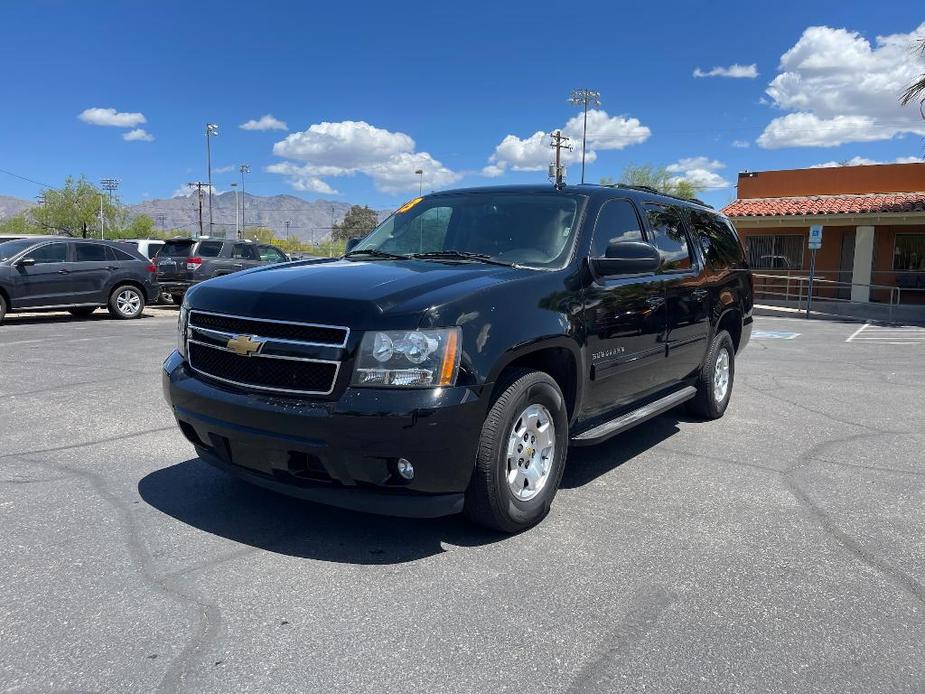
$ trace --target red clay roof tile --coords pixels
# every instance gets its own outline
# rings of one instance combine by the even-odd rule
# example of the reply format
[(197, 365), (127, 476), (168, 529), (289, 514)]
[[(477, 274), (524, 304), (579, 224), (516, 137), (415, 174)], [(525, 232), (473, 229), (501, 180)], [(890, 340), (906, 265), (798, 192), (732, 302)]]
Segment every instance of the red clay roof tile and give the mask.
[(911, 192), (907, 193), (885, 193), (850, 195), (821, 195), (792, 197), (736, 199), (722, 210), (729, 217), (775, 216), (797, 216), (843, 214), (871, 214), (884, 213), (925, 212), (925, 192)]

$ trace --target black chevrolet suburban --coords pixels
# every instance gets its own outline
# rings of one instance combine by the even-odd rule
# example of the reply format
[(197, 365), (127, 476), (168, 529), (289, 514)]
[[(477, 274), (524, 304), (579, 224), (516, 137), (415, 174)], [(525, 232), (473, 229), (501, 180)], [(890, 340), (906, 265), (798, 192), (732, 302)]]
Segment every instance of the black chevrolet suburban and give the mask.
[(204, 282), (188, 290), (179, 317), (179, 346), (164, 363), (163, 388), (182, 432), (204, 460), (257, 485), (323, 503), (378, 513), (426, 517), (462, 512), (477, 522), (509, 533), (528, 527), (544, 517), (556, 493), (570, 446), (595, 444), (682, 403), (699, 418), (722, 417), (732, 392), (736, 356), (748, 342), (752, 327), (752, 280), (737, 233), (728, 219), (698, 201), (670, 197), (642, 187), (581, 185), (556, 187), (535, 185), (456, 190), (412, 199), (339, 259), (314, 260), (252, 270)]

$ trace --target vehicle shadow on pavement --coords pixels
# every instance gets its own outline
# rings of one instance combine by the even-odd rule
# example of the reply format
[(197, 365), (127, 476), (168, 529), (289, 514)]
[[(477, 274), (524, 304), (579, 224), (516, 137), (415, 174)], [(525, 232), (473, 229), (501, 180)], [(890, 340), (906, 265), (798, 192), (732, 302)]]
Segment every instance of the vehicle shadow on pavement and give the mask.
[[(97, 323), (104, 322), (120, 323), (125, 321), (114, 318), (103, 308), (87, 316), (74, 316), (68, 313), (53, 312), (43, 313), (26, 313), (22, 315), (14, 313), (7, 313), (2, 324), (11, 326), (18, 325), (50, 324), (61, 323)], [(146, 320), (156, 317), (149, 312), (143, 312), (136, 320)]]
[(622, 434), (616, 436), (600, 444), (592, 446), (570, 448), (568, 461), (559, 488), (570, 489), (582, 486), (613, 470), (634, 457), (666, 440), (681, 430), (677, 426), (680, 421), (692, 421), (682, 408), (675, 408)]
[(472, 547), (500, 541), (510, 537), (472, 525), (459, 516), (435, 519), (407, 519), (379, 516), (337, 509), (281, 495), (233, 478), (195, 458), (149, 474), (138, 482), (138, 491), (144, 501), (160, 511), (192, 527), (239, 543), (290, 556), (342, 563), (365, 564), (392, 564), (412, 561), (448, 551), (444, 545)]

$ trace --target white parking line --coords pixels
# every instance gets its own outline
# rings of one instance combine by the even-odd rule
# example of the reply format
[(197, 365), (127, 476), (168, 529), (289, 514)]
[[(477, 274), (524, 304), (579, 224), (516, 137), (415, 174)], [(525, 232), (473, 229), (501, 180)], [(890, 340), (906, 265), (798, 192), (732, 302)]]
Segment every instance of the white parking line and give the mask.
[(913, 326), (876, 326), (865, 324), (847, 338), (845, 342), (878, 342), (882, 344), (901, 345), (912, 345), (925, 344), (925, 328)]

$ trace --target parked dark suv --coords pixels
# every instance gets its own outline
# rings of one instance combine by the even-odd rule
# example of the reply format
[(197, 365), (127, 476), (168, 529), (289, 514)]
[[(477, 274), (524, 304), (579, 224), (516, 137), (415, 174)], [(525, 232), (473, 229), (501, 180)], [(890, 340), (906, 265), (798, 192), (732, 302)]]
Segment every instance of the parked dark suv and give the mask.
[(65, 309), (77, 316), (87, 316), (100, 307), (106, 306), (114, 317), (124, 319), (139, 318), (147, 302), (154, 300), (158, 293), (154, 265), (130, 247), (103, 241), (52, 236), (34, 236), (0, 243), (0, 322), (8, 311), (33, 311)]
[(511, 533), (529, 526), (546, 515), (560, 482), (569, 445), (595, 444), (684, 402), (695, 415), (708, 419), (722, 417), (731, 396), (737, 356), (752, 331), (752, 281), (736, 231), (728, 219), (699, 202), (660, 195), (650, 189), (581, 185), (483, 188), (433, 194), (408, 202), (341, 259), (326, 259), (246, 272), (204, 283), (188, 292), (179, 319), (179, 348), (164, 362), (164, 390), (182, 431), (205, 461), (266, 488), (338, 506), (399, 515), (434, 516), (462, 511), (479, 523)]
[(180, 303), (184, 294), (189, 287), (208, 279), (263, 265), (288, 262), (288, 257), (280, 250), (272, 245), (221, 239), (169, 239), (157, 253), (157, 279), (165, 292), (171, 294), (176, 303)]

